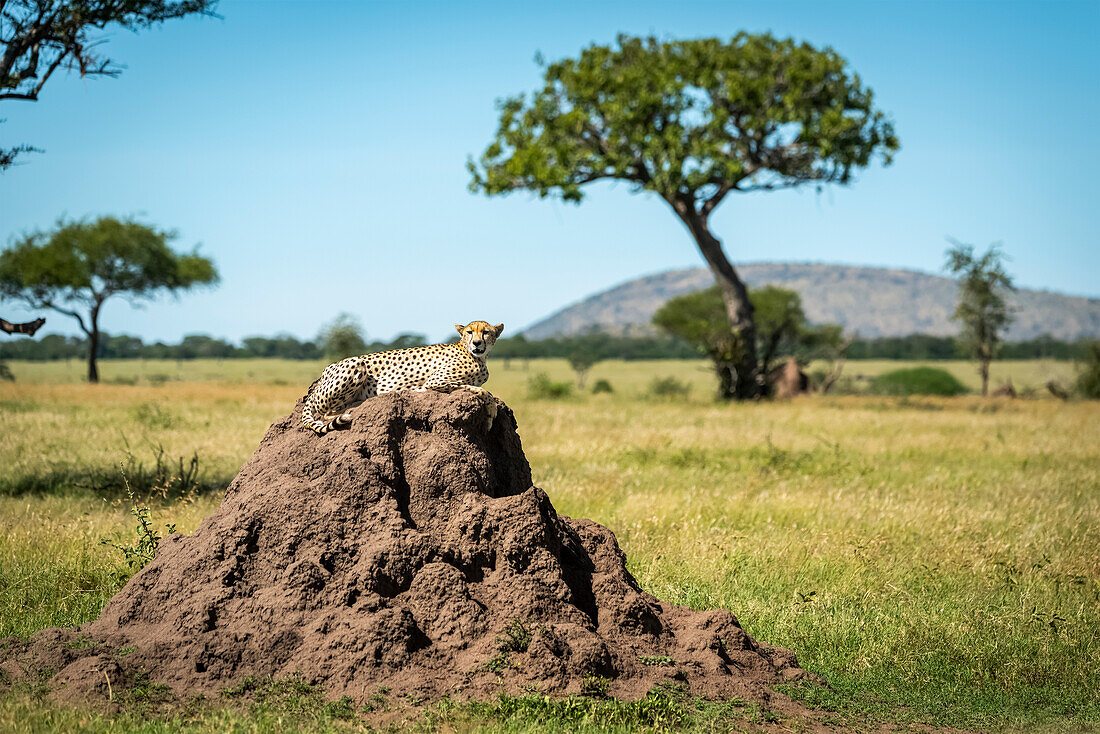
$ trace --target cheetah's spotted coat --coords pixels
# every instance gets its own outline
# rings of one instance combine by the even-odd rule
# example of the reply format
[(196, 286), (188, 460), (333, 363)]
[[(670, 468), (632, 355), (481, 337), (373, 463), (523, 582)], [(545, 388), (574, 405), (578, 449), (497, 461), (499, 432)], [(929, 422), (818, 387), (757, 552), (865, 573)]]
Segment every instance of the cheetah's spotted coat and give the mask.
[(483, 321), (475, 321), (465, 326), (454, 325), (461, 337), (460, 342), (396, 350), (348, 358), (328, 366), (308, 390), (302, 416), (303, 424), (321, 436), (333, 429), (346, 427), (351, 421), (349, 410), (375, 395), (403, 389), (450, 391), (462, 388), (484, 393), (480, 386), (489, 378), (485, 359), (504, 327), (503, 323), (493, 326)]

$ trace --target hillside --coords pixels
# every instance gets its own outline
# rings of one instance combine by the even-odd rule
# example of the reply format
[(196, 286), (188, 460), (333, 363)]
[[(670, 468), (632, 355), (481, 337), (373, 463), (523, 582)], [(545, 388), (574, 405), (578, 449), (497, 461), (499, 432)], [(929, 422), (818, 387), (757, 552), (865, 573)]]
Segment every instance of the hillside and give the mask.
[[(948, 278), (908, 270), (807, 263), (754, 263), (739, 265), (739, 272), (750, 286), (777, 285), (800, 292), (807, 317), (814, 322), (835, 322), (864, 337), (901, 336), (916, 333), (944, 336), (957, 333), (957, 326), (950, 319), (955, 304), (956, 283)], [(578, 333), (593, 327), (613, 333), (651, 333), (650, 318), (659, 306), (672, 297), (713, 285), (713, 279), (708, 270), (701, 268), (663, 272), (626, 282), (566, 307), (526, 328), (522, 333), (530, 340)], [(1100, 337), (1100, 299), (1068, 296), (1052, 292), (1021, 289), (1009, 297), (1017, 316), (1007, 336), (1012, 340), (1030, 339), (1048, 333), (1059, 339), (1072, 340), (1084, 337)]]

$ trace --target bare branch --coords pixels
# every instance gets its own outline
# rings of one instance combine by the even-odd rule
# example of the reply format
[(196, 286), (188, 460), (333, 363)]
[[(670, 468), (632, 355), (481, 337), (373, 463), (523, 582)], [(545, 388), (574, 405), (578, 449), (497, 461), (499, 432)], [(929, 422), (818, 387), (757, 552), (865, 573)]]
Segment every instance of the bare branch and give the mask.
[(92, 332), (87, 327), (81, 314), (73, 310), (66, 309), (56, 305), (52, 301), (44, 300), (41, 303), (41, 307), (48, 308), (73, 318), (77, 321), (80, 328), (84, 333), (90, 336)]

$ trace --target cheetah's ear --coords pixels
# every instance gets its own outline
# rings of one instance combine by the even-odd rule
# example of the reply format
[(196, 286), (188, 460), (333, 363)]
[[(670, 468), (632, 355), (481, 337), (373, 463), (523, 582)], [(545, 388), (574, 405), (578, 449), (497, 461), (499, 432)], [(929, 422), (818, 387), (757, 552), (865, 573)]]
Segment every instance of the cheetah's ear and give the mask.
[(456, 324), (455, 323), (455, 328), (457, 332), (461, 335), (466, 327), (464, 325)]
[(504, 329), (504, 324), (500, 323), (492, 327), (495, 333), (495, 338), (499, 338)]

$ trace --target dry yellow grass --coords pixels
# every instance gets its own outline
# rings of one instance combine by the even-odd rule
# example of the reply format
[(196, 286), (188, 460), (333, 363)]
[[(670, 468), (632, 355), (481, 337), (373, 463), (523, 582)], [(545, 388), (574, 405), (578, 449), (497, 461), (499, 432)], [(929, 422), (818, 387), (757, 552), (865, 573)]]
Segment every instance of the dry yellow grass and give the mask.
[[(829, 397), (747, 405), (718, 405), (710, 397), (714, 382), (704, 362), (601, 363), (588, 380), (609, 379), (616, 392), (550, 401), (527, 398), (527, 378), (541, 370), (560, 380), (571, 376), (564, 361), (493, 364), (489, 388), (513, 407), (536, 481), (564, 514), (590, 517), (614, 529), (642, 586), (672, 602), (732, 608), (752, 635), (796, 649), (804, 665), (831, 680), (833, 693), (803, 692), (833, 706), (906, 713), (921, 720), (969, 726), (1091, 725), (1100, 720), (1100, 452), (1100, 404), (1049, 400), (916, 399)], [(225, 482), (250, 454), (271, 420), (287, 412), (321, 365), (277, 363), (246, 367), (222, 380), (209, 379), (214, 363), (195, 366), (201, 381), (99, 386), (26, 381), (0, 385), (0, 430), (9, 454), (0, 476), (0, 498), (0, 635), (88, 618), (118, 585), (120, 565), (95, 539), (131, 525), (116, 497), (105, 499), (65, 482), (90, 467), (108, 471), (130, 452), (148, 458), (152, 444), (175, 456), (199, 455), (208, 479)], [(208, 497), (191, 504), (156, 503), (153, 516), (188, 531), (217, 500)], [(650, 380), (671, 375), (693, 386), (688, 399), (662, 400), (644, 397)], [(1020, 363), (1012, 374), (1018, 386), (1051, 373), (1043, 364)], [(44, 496), (42, 478), (58, 480)]]

